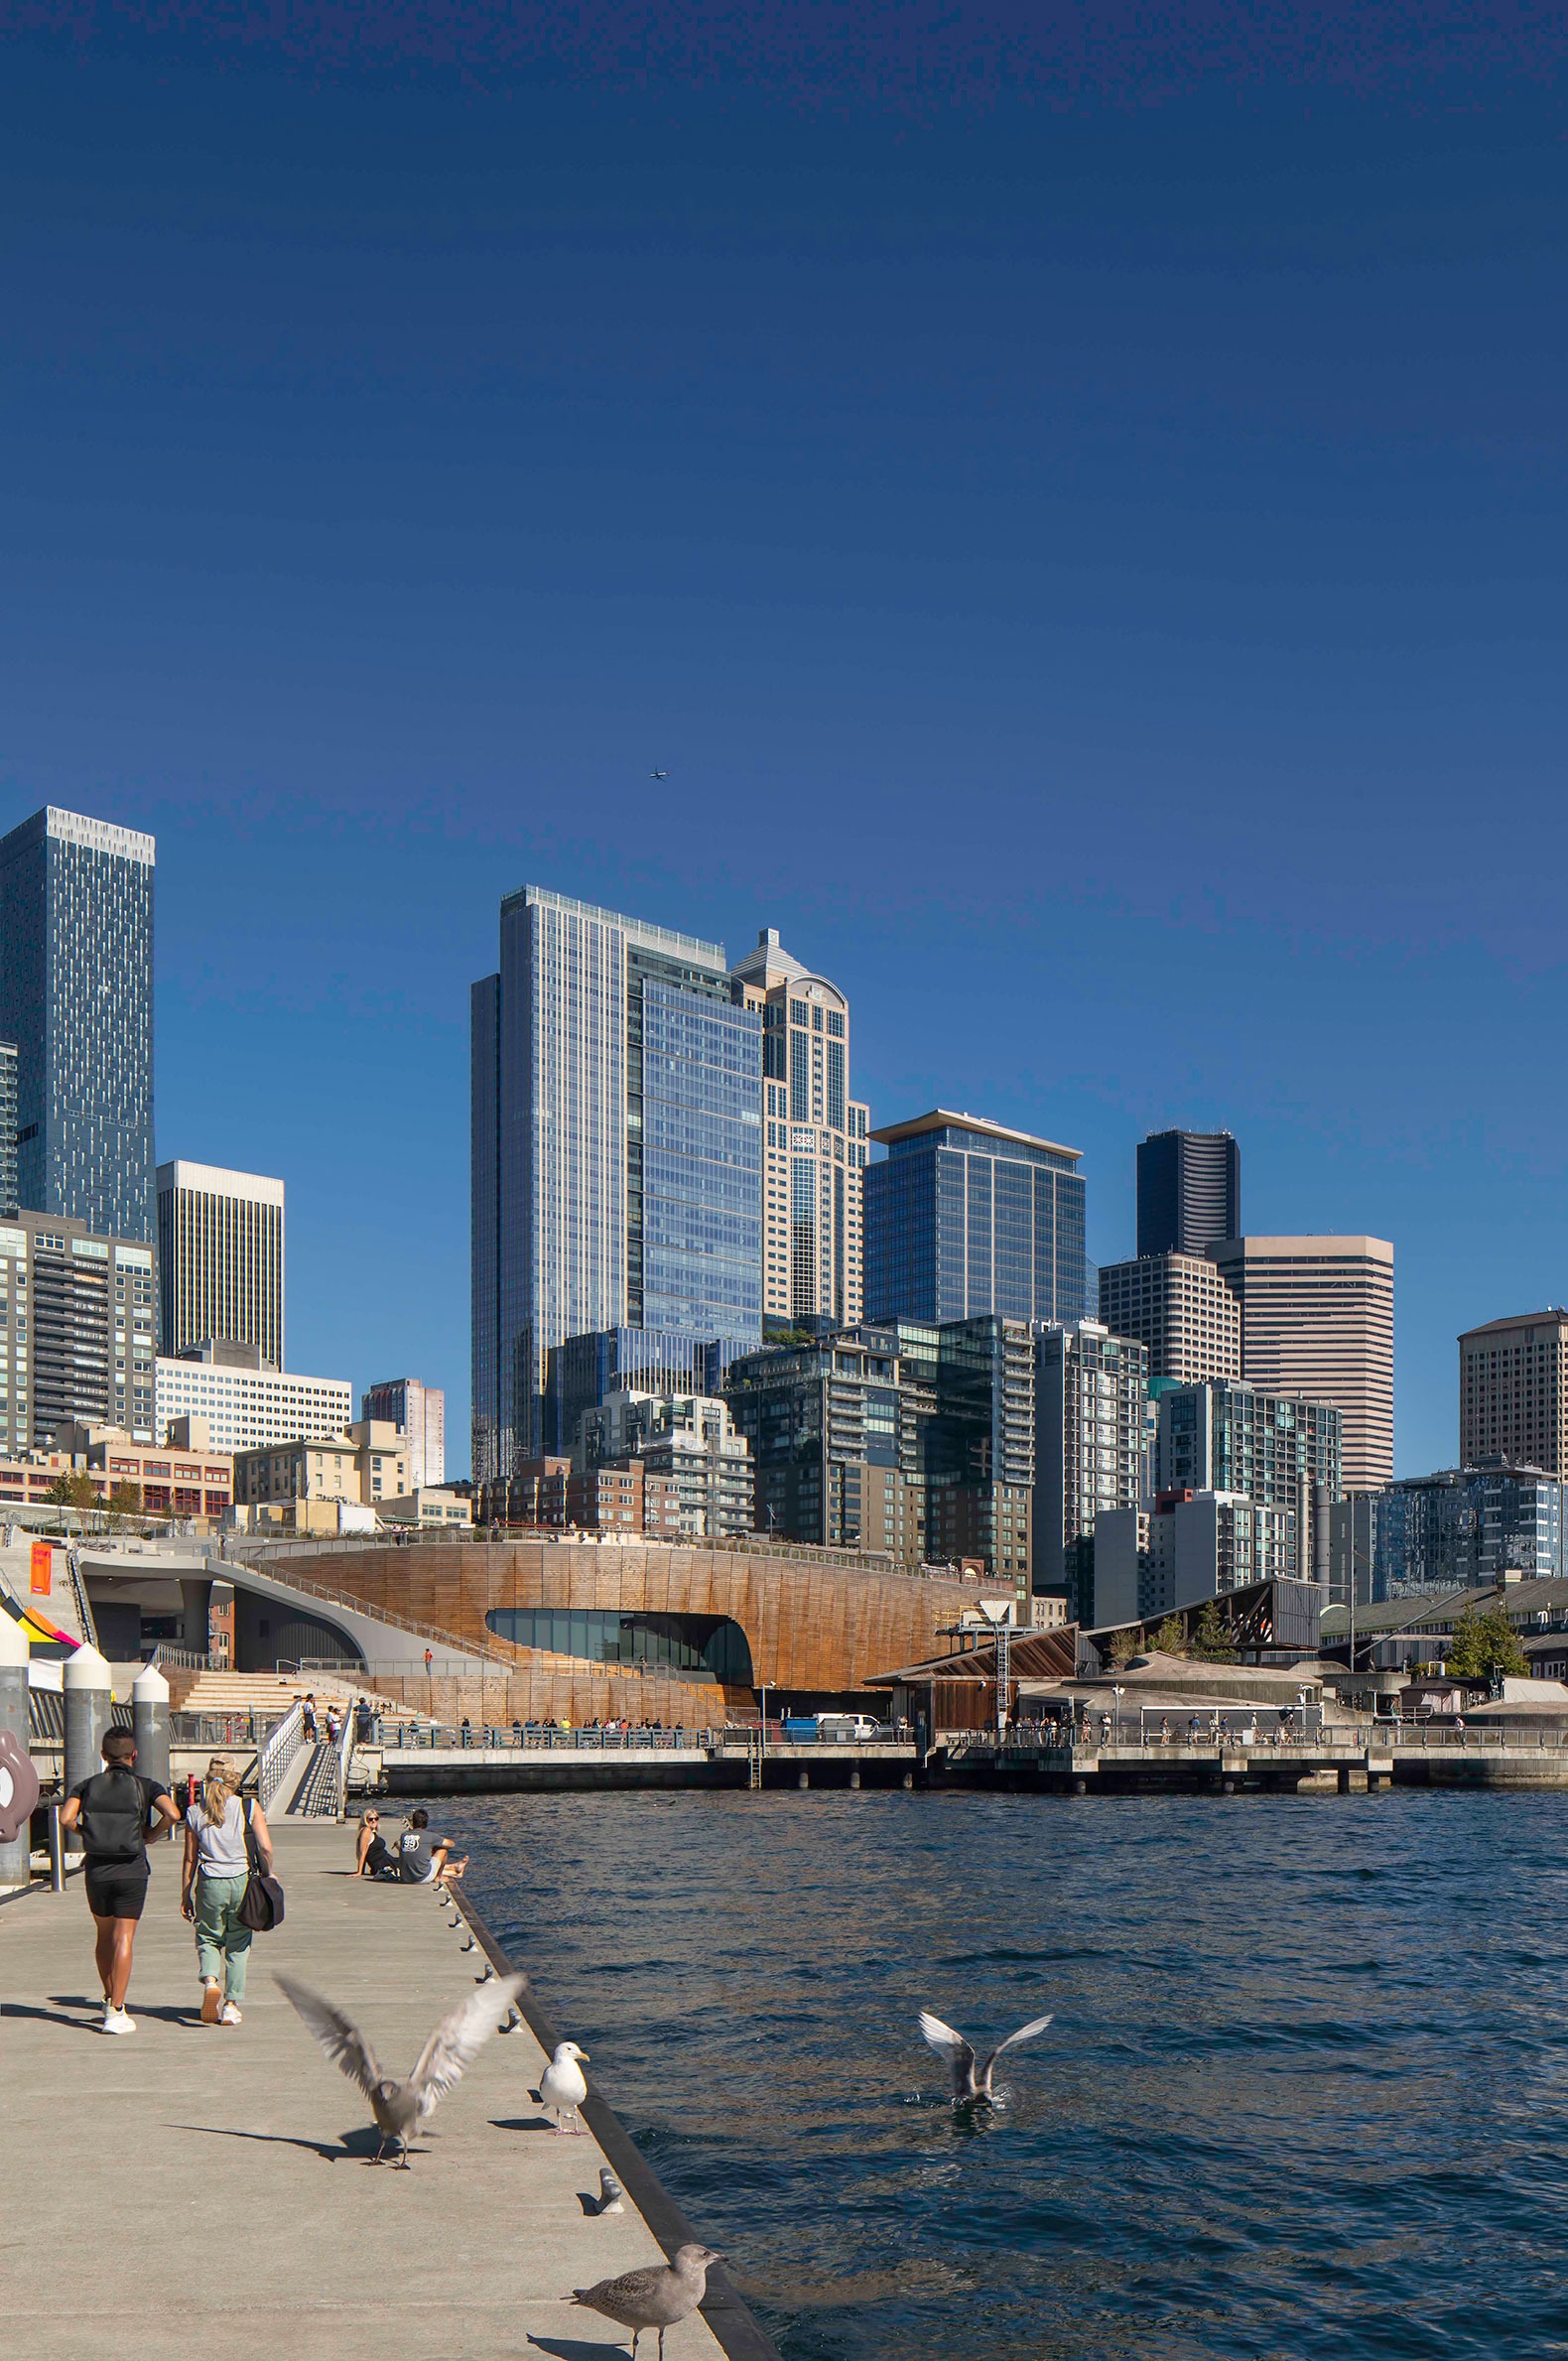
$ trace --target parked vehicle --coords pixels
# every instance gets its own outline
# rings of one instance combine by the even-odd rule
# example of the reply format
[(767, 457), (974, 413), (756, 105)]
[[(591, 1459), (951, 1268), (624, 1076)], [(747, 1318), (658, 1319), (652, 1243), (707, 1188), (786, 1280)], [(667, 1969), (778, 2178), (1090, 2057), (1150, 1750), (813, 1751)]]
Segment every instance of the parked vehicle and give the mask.
[(818, 1738), (825, 1743), (860, 1744), (873, 1740), (878, 1736), (880, 1727), (872, 1718), (859, 1714), (827, 1714), (817, 1717)]

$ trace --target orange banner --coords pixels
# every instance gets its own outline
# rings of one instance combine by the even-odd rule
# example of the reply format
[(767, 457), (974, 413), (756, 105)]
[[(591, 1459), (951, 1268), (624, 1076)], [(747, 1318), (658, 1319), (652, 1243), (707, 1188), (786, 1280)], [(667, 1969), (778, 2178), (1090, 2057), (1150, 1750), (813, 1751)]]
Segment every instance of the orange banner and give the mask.
[(52, 1548), (48, 1542), (33, 1541), (31, 1548), (30, 1592), (34, 1595), (50, 1596), (52, 1590)]

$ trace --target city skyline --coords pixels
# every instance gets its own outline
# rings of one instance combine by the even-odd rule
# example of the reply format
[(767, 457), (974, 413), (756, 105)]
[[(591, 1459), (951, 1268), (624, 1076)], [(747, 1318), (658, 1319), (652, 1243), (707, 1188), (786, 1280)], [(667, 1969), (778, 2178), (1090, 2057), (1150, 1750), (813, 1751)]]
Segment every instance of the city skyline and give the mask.
[[(724, 976), (724, 948), (721, 942), (706, 944), (698, 938), (687, 937), (653, 920), (643, 919), (578, 902), (576, 897), (559, 894), (552, 888), (528, 887), (503, 898), (503, 911), (508, 904), (520, 907), (531, 900), (547, 906), (580, 911), (591, 919), (604, 920), (615, 926), (630, 929), (633, 935), (642, 934), (650, 946), (685, 945), (680, 957), (695, 953), (704, 964), (703, 973), (711, 976), (711, 987), (715, 994), (715, 1013), (722, 1023), (728, 1016), (740, 1014), (738, 1010), (727, 1009), (719, 991), (720, 981)], [(208, 1167), (190, 1164), (190, 1160), (177, 1158), (160, 1165), (158, 1175), (160, 1189), (164, 1188), (166, 1172), (172, 1172), (176, 1164), (184, 1163), (190, 1171), (203, 1173), (210, 1180), (225, 1178), (230, 1182), (254, 1181), (255, 1175), (212, 1173)], [(93, 815), (76, 815), (65, 812), (53, 812), (48, 817), (62, 825), (78, 824), (88, 829), (101, 825)], [(920, 1123), (935, 1121), (935, 1116), (918, 1118), (913, 1124), (872, 1125), (871, 1137), (875, 1138), (878, 1128), (898, 1135), (907, 1129), (918, 1129)], [(950, 1116), (943, 1117), (950, 1122), (979, 1121), (982, 1128), (1007, 1133), (1009, 1127), (992, 1125), (985, 1116)], [(777, 956), (779, 934), (776, 928), (759, 929), (759, 942), (764, 946), (773, 945), (771, 956)], [(1461, 1456), (1456, 1445), (1446, 1453), (1429, 1454), (1432, 1467), (1459, 1461)], [(1401, 1477), (1414, 1477), (1427, 1471), (1413, 1465), (1403, 1466), (1396, 1457), (1393, 1471)], [(1157, 1132), (1136, 1143), (1138, 1162), (1136, 1168), (1141, 1173), (1144, 1153), (1152, 1140), (1160, 1137)], [(762, 1232), (759, 1228), (754, 1258), (758, 1263), (760, 1288), (765, 1292), (766, 1282), (760, 1275), (762, 1255)], [(1089, 1191), (1091, 1233), (1103, 1226), (1095, 1220), (1096, 1192), (1092, 1185)], [(699, 1319), (692, 1328), (692, 1333), (707, 1336), (711, 1328), (719, 1324)], [(726, 972), (731, 980), (746, 973), (750, 961), (743, 959)], [(442, 1389), (461, 1403), (467, 1399), (461, 1385)], [(1237, 1145), (1228, 1126), (1224, 1126), (1221, 1133), (1230, 1143), (1230, 1151), (1234, 1156)], [(277, 1190), (281, 1203), (282, 1183), (267, 1181), (259, 1185), (263, 1188)], [(683, 1331), (683, 1323), (678, 1316), (670, 1320), (672, 1335)], [(651, 982), (655, 997), (669, 989), (655, 979)], [(727, 1349), (742, 1349), (745, 1341), (743, 1337), (739, 1340), (729, 1339)], [(761, 1079), (761, 1065), (759, 1060), (756, 1084), (759, 1095), (766, 1088)], [(582, 1335), (583, 1331), (569, 1324), (564, 1328), (564, 1335)], [(1059, 1159), (1065, 1156), (1076, 1158), (1078, 1151), (1053, 1150)], [(1337, 1239), (1353, 1240), (1358, 1234), (1348, 1232), (1331, 1234)], [(486, 986), (472, 985), (473, 1004), (477, 1007), (477, 997)], [(1091, 1318), (1096, 1317), (1096, 1307), (1086, 1300), (1085, 1308)], [(802, 975), (810, 973), (800, 968), (798, 962), (785, 962)], [(350, 1381), (357, 1386), (362, 1386), (365, 1380), (356, 1375)], [(659, 1334), (657, 1321), (647, 1332), (651, 1337)], [(623, 1272), (617, 1282), (624, 1290), (626, 1276)], [(1082, 1179), (1093, 1182), (1096, 1176), (1086, 1172)], [(425, 1381), (434, 1385), (438, 1381), (433, 1374)], [(677, 1047), (673, 1034), (670, 1042), (661, 1046)], [(1030, 1136), (1021, 1132), (1013, 1132), (1012, 1136), (1021, 1138)], [(1137, 1209), (1137, 1190), (1134, 1186), (1134, 1213)], [(683, 1307), (676, 1303), (673, 1307), (677, 1315)], [(1135, 1323), (1128, 1333), (1140, 1333)], [(1094, 1294), (1094, 1282), (1091, 1274), (1090, 1295)], [(1089, 1266), (1092, 1275), (1095, 1265), (1091, 1256)], [(614, 1326), (613, 1320), (600, 1323), (605, 1326)], [(543, 1432), (542, 1428), (535, 1433), (536, 1442)], [(1309, 1238), (1300, 1242), (1309, 1246), (1313, 1241)], [(343, 1366), (340, 1350), (337, 1365)], [(1069, 1311), (1065, 1316), (1070, 1319), (1076, 1315)], [(668, 1021), (670, 1012), (666, 1011), (664, 1021)], [(1526, 1319), (1527, 1313), (1515, 1316)], [(1515, 1315), (1499, 1315), (1506, 1319)], [(281, 1314), (281, 1293), (278, 1307)], [(1320, 1239), (1317, 1243), (1326, 1243), (1326, 1239)], [(473, 1348), (470, 1340), (470, 1357)], [(1043, 1143), (1035, 1141), (1036, 1147)]]

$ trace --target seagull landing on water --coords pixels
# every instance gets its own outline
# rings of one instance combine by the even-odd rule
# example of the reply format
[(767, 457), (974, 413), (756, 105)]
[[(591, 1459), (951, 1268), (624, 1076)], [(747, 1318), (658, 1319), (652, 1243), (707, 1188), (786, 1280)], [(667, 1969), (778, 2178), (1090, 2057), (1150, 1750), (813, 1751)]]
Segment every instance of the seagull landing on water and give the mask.
[(556, 2132), (580, 2134), (582, 2129), (577, 2112), (588, 2096), (588, 2087), (579, 2062), (589, 2062), (588, 2055), (574, 2042), (564, 2041), (557, 2046), (541, 2078), (540, 2103), (556, 2112)]
[(521, 1973), (490, 1980), (452, 2010), (432, 2033), (407, 2080), (400, 2081), (384, 2074), (368, 2042), (355, 2025), (332, 2004), (290, 1977), (280, 1974), (274, 1979), (329, 2059), (365, 2094), (381, 2138), (376, 2164), (382, 2161), (389, 2146), (396, 2146), (399, 2165), (408, 2169), (408, 2139), (431, 2114), (438, 2100), (451, 2090), (512, 2009), (528, 1982)]
[(952, 2076), (952, 2101), (955, 2106), (980, 2100), (992, 2101), (992, 2073), (996, 2062), (1004, 2050), (1040, 2034), (1054, 2020), (1050, 2014), (1027, 2023), (1001, 2041), (978, 2064), (975, 2048), (964, 2035), (927, 2012), (922, 2012), (919, 2017), (920, 2032), (932, 2050), (948, 2060)]

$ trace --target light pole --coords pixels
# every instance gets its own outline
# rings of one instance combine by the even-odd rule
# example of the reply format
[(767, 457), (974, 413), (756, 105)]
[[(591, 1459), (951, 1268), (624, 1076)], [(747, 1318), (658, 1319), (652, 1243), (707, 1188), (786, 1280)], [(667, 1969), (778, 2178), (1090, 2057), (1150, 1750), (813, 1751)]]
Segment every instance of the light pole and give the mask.
[(1114, 1719), (1114, 1743), (1118, 1748), (1120, 1744), (1120, 1704), (1124, 1692), (1120, 1684), (1112, 1684)]

